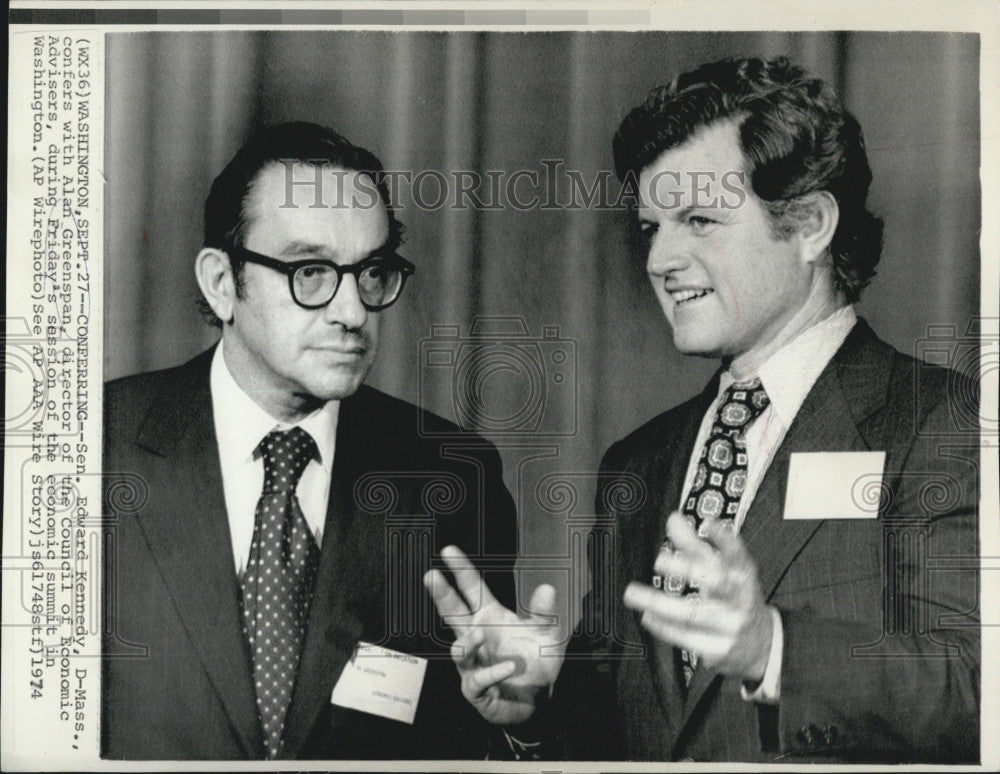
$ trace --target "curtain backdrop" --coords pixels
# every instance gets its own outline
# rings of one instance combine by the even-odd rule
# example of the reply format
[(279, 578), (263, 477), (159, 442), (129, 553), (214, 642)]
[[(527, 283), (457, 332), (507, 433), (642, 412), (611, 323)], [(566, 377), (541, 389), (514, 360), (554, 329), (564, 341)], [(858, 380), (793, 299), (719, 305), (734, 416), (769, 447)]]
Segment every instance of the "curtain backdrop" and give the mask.
[[(878, 275), (857, 308), (886, 340), (911, 353), (931, 325), (956, 325), (960, 334), (979, 309), (979, 36), (941, 33), (544, 33), (275, 31), (114, 33), (108, 36), (107, 129), (106, 378), (178, 364), (208, 346), (217, 334), (197, 317), (193, 260), (201, 244), (202, 206), (211, 181), (254, 129), (268, 123), (301, 118), (326, 124), (376, 153), (391, 170), (538, 171), (557, 160), (589, 182), (611, 167), (610, 139), (625, 113), (675, 73), (726, 55), (789, 56), (835, 86), (864, 128), (874, 177), (869, 206), (886, 221), (885, 248)], [(491, 435), (501, 446), (508, 486), (519, 502), (524, 597), (540, 578), (556, 582), (563, 599), (577, 599), (582, 589), (565, 572), (573, 535), (593, 511), (594, 472), (604, 449), (642, 422), (700, 390), (716, 364), (679, 355), (647, 281), (628, 215), (600, 208), (420, 209), (406, 196), (398, 201), (407, 231), (403, 253), (419, 267), (400, 302), (384, 314), (381, 350), (369, 384), (452, 418), (466, 406), (456, 371), (476, 352), (462, 344), (477, 317), (505, 317), (490, 326), (524, 325), (527, 342), (507, 351), (563, 369), (559, 383), (548, 370), (535, 382), (517, 356), (493, 376), (481, 369), (483, 398), (510, 432)], [(443, 347), (455, 352), (454, 368), (429, 368), (424, 350), (443, 336), (431, 326), (457, 326)], [(434, 182), (427, 180), (425, 201), (434, 199)]]

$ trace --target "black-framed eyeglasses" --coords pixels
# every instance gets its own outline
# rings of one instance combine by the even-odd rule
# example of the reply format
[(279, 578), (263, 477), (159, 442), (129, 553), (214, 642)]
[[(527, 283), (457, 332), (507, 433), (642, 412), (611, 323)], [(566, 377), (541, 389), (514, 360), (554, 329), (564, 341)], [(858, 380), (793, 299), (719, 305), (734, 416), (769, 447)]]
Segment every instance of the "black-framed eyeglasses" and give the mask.
[(312, 258), (286, 262), (234, 245), (228, 245), (224, 250), (240, 260), (261, 265), (286, 275), (293, 300), (301, 307), (308, 309), (318, 309), (326, 306), (334, 299), (345, 273), (354, 275), (362, 304), (368, 311), (379, 311), (388, 307), (399, 298), (406, 280), (415, 270), (415, 265), (395, 254), (384, 256), (373, 256), (354, 264), (340, 265), (328, 260)]

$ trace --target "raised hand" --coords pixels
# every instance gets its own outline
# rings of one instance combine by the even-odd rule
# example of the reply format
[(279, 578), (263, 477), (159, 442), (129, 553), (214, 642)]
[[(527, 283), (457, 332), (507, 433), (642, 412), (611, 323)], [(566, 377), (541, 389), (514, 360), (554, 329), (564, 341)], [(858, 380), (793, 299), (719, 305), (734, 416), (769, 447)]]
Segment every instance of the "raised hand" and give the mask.
[(660, 552), (653, 569), (664, 577), (674, 576), (698, 586), (698, 595), (678, 596), (638, 583), (629, 584), (624, 595), (625, 606), (642, 613), (641, 624), (660, 640), (698, 654), (705, 665), (725, 674), (735, 675), (749, 681), (759, 681), (764, 674), (770, 652), (773, 620), (760, 589), (757, 568), (738, 535), (719, 522), (706, 523), (703, 528), (705, 539), (700, 538), (688, 520), (677, 512), (668, 518), (667, 535), (675, 550)]
[(565, 646), (555, 611), (555, 592), (551, 585), (542, 584), (532, 593), (529, 617), (520, 617), (498, 602), (464, 553), (454, 545), (442, 549), (442, 556), (455, 578), (458, 589), (453, 588), (439, 570), (432, 570), (425, 574), (424, 582), (442, 618), (457, 635), (451, 653), (461, 678), (461, 692), (488, 722), (503, 725), (512, 725), (524, 722), (534, 713), (537, 701), (548, 693), (558, 674), (564, 658)]

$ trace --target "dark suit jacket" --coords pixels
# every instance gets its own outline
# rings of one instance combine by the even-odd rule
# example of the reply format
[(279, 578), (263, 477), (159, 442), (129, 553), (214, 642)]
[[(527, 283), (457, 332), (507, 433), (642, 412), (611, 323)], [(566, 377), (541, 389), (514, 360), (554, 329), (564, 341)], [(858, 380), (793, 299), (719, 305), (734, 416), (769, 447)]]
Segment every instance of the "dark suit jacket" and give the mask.
[[(784, 645), (779, 706), (763, 706), (741, 700), (740, 681), (699, 666), (686, 699), (679, 690), (671, 649), (654, 641), (621, 602), (625, 586), (634, 579), (648, 584), (668, 514), (676, 510), (701, 419), (717, 392), (717, 377), (700, 395), (652, 420), (606, 452), (597, 510), (609, 516), (596, 525), (590, 555), (594, 584), (549, 709), (558, 729), (552, 757), (742, 761), (979, 761), (978, 490), (978, 435), (961, 429), (961, 418), (978, 417), (976, 391), (956, 373), (918, 363), (879, 340), (860, 320), (804, 401), (757, 492), (741, 534), (757, 565), (764, 595), (783, 615)], [(886, 451), (883, 485), (865, 495), (879, 499), (878, 519), (788, 521), (782, 518), (790, 455), (798, 451)]]
[[(432, 554), (453, 542), (481, 561), (492, 558), (488, 581), (505, 603), (512, 606), (516, 529), (513, 501), (502, 483), (500, 461), (493, 446), (469, 436), (442, 452), (442, 441), (419, 436), (419, 409), (364, 386), (341, 403), (330, 498), (315, 596), (285, 732), (285, 757), (352, 759), (483, 757), (488, 728), (459, 692), (459, 679), (448, 654), (449, 637), (420, 581)], [(105, 462), (106, 574), (102, 733), (102, 755), (112, 758), (171, 759), (259, 758), (262, 754), (262, 733), (256, 710), (251, 659), (240, 627), (238, 594), (212, 414), (209, 381), (210, 351), (178, 368), (121, 379), (107, 385), (105, 399)], [(332, 688), (359, 640), (429, 658), (416, 718), (412, 725), (330, 705)], [(437, 432), (453, 429), (440, 419), (424, 413), (422, 427)]]

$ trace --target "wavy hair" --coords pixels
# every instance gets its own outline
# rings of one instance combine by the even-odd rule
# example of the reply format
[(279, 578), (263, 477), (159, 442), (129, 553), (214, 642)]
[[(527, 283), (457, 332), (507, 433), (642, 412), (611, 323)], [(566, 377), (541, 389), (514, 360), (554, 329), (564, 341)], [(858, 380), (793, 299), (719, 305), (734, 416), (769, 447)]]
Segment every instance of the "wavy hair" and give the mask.
[(723, 120), (735, 121), (753, 190), (769, 211), (776, 236), (786, 238), (794, 232), (802, 215), (801, 196), (825, 190), (835, 198), (839, 208), (839, 222), (830, 245), (835, 285), (852, 304), (875, 275), (875, 268), (881, 256), (883, 224), (865, 206), (872, 177), (861, 128), (830, 87), (782, 57), (767, 61), (755, 58), (722, 60), (698, 67), (651, 91), (643, 104), (633, 109), (621, 124), (612, 142), (616, 172), (621, 181), (633, 184), (641, 171), (667, 150), (681, 144), (702, 127)]

